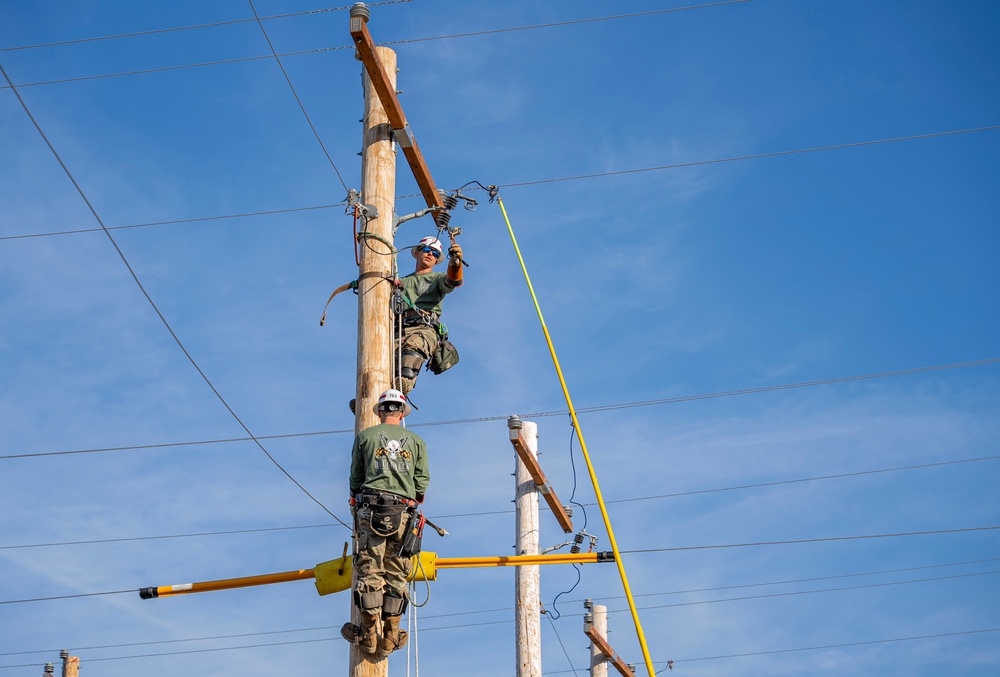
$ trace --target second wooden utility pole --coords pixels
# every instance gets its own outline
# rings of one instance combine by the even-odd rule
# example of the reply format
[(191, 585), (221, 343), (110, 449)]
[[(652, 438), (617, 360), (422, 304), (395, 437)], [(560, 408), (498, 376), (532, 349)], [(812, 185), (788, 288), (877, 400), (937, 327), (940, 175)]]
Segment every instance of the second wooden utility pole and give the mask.
[[(541, 677), (540, 596), (539, 566), (519, 566), (515, 570), (515, 622), (517, 677)], [(516, 538), (515, 555), (539, 555), (539, 509), (537, 484), (525, 465), (515, 453), (516, 470), (515, 475)], [(532, 456), (537, 457), (537, 424), (512, 417), (507, 421), (510, 428), (521, 427), (521, 433)]]
[(69, 655), (69, 651), (64, 649), (59, 653), (63, 663), (62, 670), (62, 677), (78, 677), (79, 673), (79, 667), (80, 661), (79, 657)]
[[(586, 614), (591, 614), (591, 619), (594, 630), (602, 637), (607, 637), (607, 607), (603, 605), (594, 605), (589, 599), (584, 604), (586, 610), (585, 615), (585, 624), (587, 620)], [(608, 677), (608, 672), (607, 657), (603, 654), (598, 646), (592, 641), (590, 647), (590, 677)]]

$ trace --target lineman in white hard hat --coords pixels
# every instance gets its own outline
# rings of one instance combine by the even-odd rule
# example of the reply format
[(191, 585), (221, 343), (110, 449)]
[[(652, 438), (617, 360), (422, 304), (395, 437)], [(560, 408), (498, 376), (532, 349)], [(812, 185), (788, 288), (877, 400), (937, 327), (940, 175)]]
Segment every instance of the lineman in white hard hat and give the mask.
[(439, 324), (444, 297), (463, 284), (463, 254), (461, 246), (455, 242), (455, 238), (452, 234), (448, 254), (449, 260), (446, 272), (434, 272), (433, 268), (443, 257), (442, 243), (434, 236), (423, 237), (410, 251), (416, 260), (415, 272), (399, 280), (405, 305), (401, 312), (402, 334), (397, 333), (394, 356), (399, 356), (399, 363), (393, 373), (400, 376), (400, 389), (405, 395), (411, 391), (425, 361), (433, 355), (446, 333)]
[[(409, 518), (423, 501), (430, 477), (425, 443), (419, 436), (400, 425), (403, 417), (410, 413), (411, 408), (403, 392), (391, 388), (382, 393), (374, 407), (381, 423), (358, 433), (353, 445), (349, 483), (357, 545), (353, 560), (356, 582), (353, 597), (359, 612), (360, 624), (346, 623), (341, 630), (342, 637), (359, 646), (364, 653), (390, 653), (406, 644), (407, 632), (399, 629), (400, 618), (407, 606), (407, 581), (411, 566), (410, 556), (399, 556)], [(383, 621), (383, 635), (377, 636), (376, 621), (380, 616)]]

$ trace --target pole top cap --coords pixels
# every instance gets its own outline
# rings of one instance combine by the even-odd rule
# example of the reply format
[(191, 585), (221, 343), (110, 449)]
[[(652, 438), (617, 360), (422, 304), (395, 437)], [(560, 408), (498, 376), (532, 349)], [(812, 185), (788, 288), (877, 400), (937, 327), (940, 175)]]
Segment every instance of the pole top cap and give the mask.
[(350, 18), (354, 18), (361, 17), (366, 24), (370, 17), (370, 11), (363, 2), (357, 2), (350, 8)]

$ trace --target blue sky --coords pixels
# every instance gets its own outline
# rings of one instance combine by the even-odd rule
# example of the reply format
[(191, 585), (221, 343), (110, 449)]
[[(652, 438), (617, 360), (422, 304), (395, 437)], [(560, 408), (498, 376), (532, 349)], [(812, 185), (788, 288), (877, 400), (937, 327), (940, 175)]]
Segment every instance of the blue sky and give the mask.
[[(657, 670), (687, 675), (994, 675), (1000, 667), (1000, 553), (999, 524), (1000, 354), (1000, 162), (1000, 9), (992, 2), (761, 0), (700, 6), (661, 2), (414, 2), (372, 6), (371, 34), (398, 51), (400, 98), (438, 186), (453, 189), (474, 180), (500, 187), (581, 421)], [(285, 674), (347, 665), (347, 646), (337, 634), (349, 611), (347, 595), (319, 597), (308, 582), (140, 602), (135, 589), (305, 568), (339, 556), (349, 534), (255, 447), (178, 346), (8, 86), (0, 95), (0, 512), (0, 673), (27, 674), (69, 647), (90, 675)], [(349, 294), (334, 299), (325, 328), (317, 323), (328, 293), (356, 276), (344, 187), (310, 129), (246, 2), (0, 2), (0, 63), (160, 312), (216, 390), (283, 468), (334, 513), (345, 518), (355, 364), (356, 302)], [(479, 191), (480, 206), (454, 215), (470, 265), (465, 286), (447, 300), (444, 317), (463, 360), (448, 374), (421, 376), (412, 423), (429, 444), (432, 479), (425, 512), (452, 533), (425, 543), (444, 557), (511, 554), (513, 463), (504, 417), (537, 413), (542, 464), (561, 498), (585, 504), (587, 530), (610, 548), (534, 310), (499, 210)], [(280, 59), (347, 188), (360, 188), (360, 64), (352, 58), (346, 11), (313, 2), (254, 0), (266, 29)], [(420, 668), (483, 677), (513, 676), (513, 571), (443, 571), (418, 615)], [(582, 599), (608, 605), (611, 645), (645, 674), (615, 566), (542, 569), (544, 673), (587, 673)], [(397, 212), (423, 206), (400, 156)], [(410, 244), (433, 230), (427, 219), (402, 225), (396, 243)], [(542, 512), (543, 547), (566, 540), (550, 515)], [(406, 658), (396, 656), (389, 674), (406, 675)], [(211, 23), (213, 27), (113, 37)]]

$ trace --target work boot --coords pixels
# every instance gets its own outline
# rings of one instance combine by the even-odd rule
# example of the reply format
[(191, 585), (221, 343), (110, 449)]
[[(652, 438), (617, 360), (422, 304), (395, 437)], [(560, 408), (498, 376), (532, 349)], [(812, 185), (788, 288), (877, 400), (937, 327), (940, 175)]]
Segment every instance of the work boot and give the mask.
[(344, 639), (351, 643), (357, 643), (360, 637), (361, 629), (358, 625), (348, 622), (343, 625), (341, 629), (341, 634)]
[(399, 630), (400, 616), (389, 616), (384, 618), (383, 625), (383, 635), (379, 642), (379, 648), (382, 653), (387, 654), (402, 648), (406, 645), (408, 638), (408, 633), (404, 630)]
[(366, 611), (361, 611), (361, 625), (359, 629), (359, 633), (358, 646), (364, 653), (369, 654), (375, 653), (377, 646), (376, 620), (379, 616)]
[(375, 652), (376, 636), (375, 627), (371, 626), (366, 634), (361, 626), (348, 622), (343, 625), (341, 629), (341, 634), (344, 639), (353, 644), (357, 644), (363, 652), (370, 654)]
[(366, 634), (362, 628), (362, 633), (357, 643), (362, 652), (369, 654), (374, 654), (376, 650), (377, 636), (374, 625), (369, 628)]

